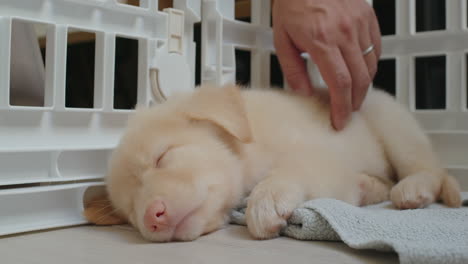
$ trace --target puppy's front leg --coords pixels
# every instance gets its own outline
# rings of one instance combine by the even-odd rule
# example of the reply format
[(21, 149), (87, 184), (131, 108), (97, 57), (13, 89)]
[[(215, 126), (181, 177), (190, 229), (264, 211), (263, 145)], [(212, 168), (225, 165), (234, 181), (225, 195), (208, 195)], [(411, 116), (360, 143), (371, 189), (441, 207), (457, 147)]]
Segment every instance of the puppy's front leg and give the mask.
[(307, 159), (313, 155), (302, 154), (305, 152), (296, 151), (302, 155), (283, 157), (276, 167), (271, 170), (269, 176), (259, 183), (252, 191), (247, 205), (246, 220), (249, 231), (255, 238), (264, 239), (276, 237), (287, 222), (294, 209), (307, 200), (319, 198), (331, 198), (340, 200), (356, 206), (375, 203), (388, 199), (389, 186), (367, 175), (357, 173), (341, 166), (339, 162), (328, 156), (319, 156), (315, 155), (313, 160)]
[(248, 201), (246, 213), (246, 220), (249, 231), (254, 238), (261, 239), (266, 239), (278, 236), (281, 229), (286, 226), (287, 220), (297, 206), (305, 200), (305, 193), (299, 182), (283, 177), (272, 175), (256, 185), (251, 194)]

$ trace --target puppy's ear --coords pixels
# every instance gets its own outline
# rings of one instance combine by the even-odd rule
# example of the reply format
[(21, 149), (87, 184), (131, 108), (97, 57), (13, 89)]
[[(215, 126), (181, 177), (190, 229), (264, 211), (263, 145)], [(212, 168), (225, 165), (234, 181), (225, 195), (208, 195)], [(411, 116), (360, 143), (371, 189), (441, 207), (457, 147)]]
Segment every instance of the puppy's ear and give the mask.
[(114, 212), (115, 210), (107, 196), (108, 195), (102, 195), (104, 196), (99, 196), (92, 199), (85, 204), (84, 212), (83, 213), (86, 219), (91, 223), (98, 225), (116, 225), (123, 224), (127, 223), (127, 221)]
[(252, 136), (250, 127), (246, 113), (243, 99), (240, 92), (240, 88), (234, 85), (226, 85), (222, 87), (208, 86), (206, 85), (199, 88), (194, 94), (189, 103), (186, 107), (184, 113), (191, 119), (211, 122), (220, 127), (228, 133), (239, 140), (244, 143), (250, 143), (252, 140)]

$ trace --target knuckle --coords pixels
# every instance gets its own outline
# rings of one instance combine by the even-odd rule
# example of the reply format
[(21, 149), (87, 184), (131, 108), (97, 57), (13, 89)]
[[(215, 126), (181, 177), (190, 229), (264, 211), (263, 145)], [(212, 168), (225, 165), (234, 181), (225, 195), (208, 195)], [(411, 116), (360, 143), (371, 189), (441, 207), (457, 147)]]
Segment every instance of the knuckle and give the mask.
[(340, 34), (338, 26), (339, 19), (331, 18), (331, 14), (334, 12), (330, 12), (327, 8), (323, 8), (322, 13), (315, 14), (312, 23), (307, 27), (309, 32), (302, 32), (309, 35), (314, 43), (318, 45), (323, 45), (323, 44), (327, 45), (336, 42)]
[(329, 43), (329, 34), (330, 34), (334, 31), (329, 31), (327, 27), (321, 25), (319, 26), (318, 26), (313, 30), (312, 37), (315, 41), (317, 41), (321, 43)]
[(336, 75), (336, 88), (339, 90), (345, 90), (350, 88), (352, 84), (352, 82), (351, 77), (346, 73), (342, 72), (338, 72)]
[(342, 18), (339, 23), (338, 27), (341, 33), (345, 35), (348, 39), (352, 38), (354, 31), (354, 24), (351, 18)]
[(367, 25), (368, 21), (368, 17), (364, 15), (358, 15), (354, 17), (354, 20), (357, 25), (362, 29), (363, 28)]

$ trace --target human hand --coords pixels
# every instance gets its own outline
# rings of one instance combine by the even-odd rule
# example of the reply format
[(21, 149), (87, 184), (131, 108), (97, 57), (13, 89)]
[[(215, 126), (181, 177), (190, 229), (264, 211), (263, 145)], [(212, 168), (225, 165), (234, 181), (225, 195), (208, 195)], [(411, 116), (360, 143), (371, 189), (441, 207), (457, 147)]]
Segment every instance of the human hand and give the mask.
[[(275, 0), (273, 6), (273, 22), (274, 42), (280, 64), (286, 79), (293, 90), (304, 95), (313, 95), (313, 89), (303, 60), (299, 54), (306, 51), (317, 65), (325, 82), (329, 88), (331, 104), (331, 116), (333, 127), (337, 130), (343, 129), (348, 121), (352, 112), (359, 109), (367, 93), (369, 87), (377, 71), (377, 65), (381, 52), (381, 35), (377, 19), (372, 7), (364, 0)], [(374, 44), (374, 49), (368, 54), (362, 53)]]

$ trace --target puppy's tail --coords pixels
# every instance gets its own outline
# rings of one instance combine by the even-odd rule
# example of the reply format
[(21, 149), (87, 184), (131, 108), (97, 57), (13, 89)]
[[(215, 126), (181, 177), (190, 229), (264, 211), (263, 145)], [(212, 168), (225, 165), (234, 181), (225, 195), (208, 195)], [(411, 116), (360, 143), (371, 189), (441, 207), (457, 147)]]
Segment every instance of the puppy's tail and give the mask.
[(442, 181), (440, 196), (442, 200), (447, 206), (455, 208), (456, 207), (460, 207), (462, 203), (460, 192), (460, 187), (458, 183), (454, 177), (450, 175), (445, 175)]

